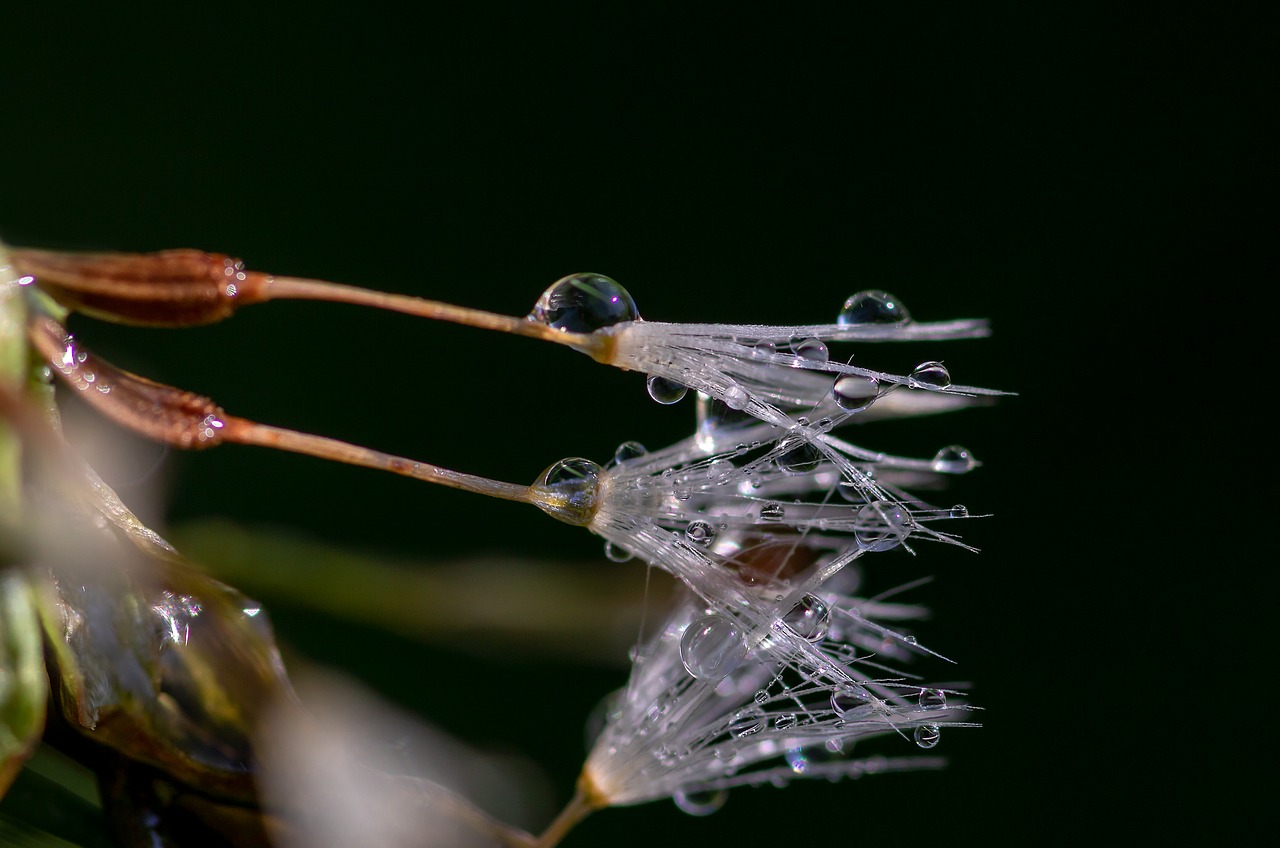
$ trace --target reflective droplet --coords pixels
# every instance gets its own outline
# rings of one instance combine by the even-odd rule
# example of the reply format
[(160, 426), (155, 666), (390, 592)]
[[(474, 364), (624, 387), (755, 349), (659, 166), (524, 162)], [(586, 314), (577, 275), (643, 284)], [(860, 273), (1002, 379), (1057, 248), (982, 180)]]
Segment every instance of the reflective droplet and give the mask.
[(949, 517), (955, 519), (969, 518), (969, 509), (964, 505), (958, 504), (952, 506), (949, 511)]
[(807, 594), (783, 617), (783, 622), (800, 637), (812, 642), (820, 641), (826, 636), (830, 626), (831, 614), (829, 606), (815, 595)]
[(775, 728), (779, 730), (788, 730), (795, 727), (798, 722), (797, 716), (792, 713), (785, 713), (776, 717), (774, 723)]
[(939, 449), (932, 460), (932, 466), (933, 470), (940, 473), (959, 474), (972, 470), (977, 462), (967, 449), (959, 445), (951, 445)]
[(934, 689), (922, 689), (918, 697), (918, 701), (919, 705), (922, 710), (941, 710), (946, 709), (947, 703), (946, 694), (942, 690)]
[(647, 389), (650, 396), (654, 401), (664, 405), (674, 404), (681, 400), (687, 393), (687, 387), (680, 383), (655, 375), (650, 375), (647, 379)]
[(780, 504), (771, 502), (761, 506), (759, 515), (762, 522), (779, 522), (783, 520), (785, 516), (785, 508)]
[(918, 641), (917, 637), (913, 635), (908, 635), (903, 637), (903, 641), (907, 644), (912, 645), (917, 645)]
[(858, 375), (843, 375), (836, 380), (832, 389), (832, 398), (839, 407), (846, 411), (857, 411), (865, 408), (875, 401), (879, 392), (879, 383), (874, 377)]
[(740, 411), (745, 409), (749, 403), (750, 397), (747, 391), (737, 384), (734, 384), (727, 387), (724, 391), (723, 402), (730, 409), (736, 411)]
[(778, 468), (786, 474), (806, 474), (811, 472), (819, 466), (822, 460), (822, 455), (816, 446), (809, 442), (805, 442), (779, 456), (776, 461)]
[(604, 548), (604, 556), (611, 561), (618, 563), (623, 563), (631, 560), (633, 556), (629, 551), (611, 542), (606, 542)]
[(756, 704), (763, 705), (769, 701), (769, 695), (767, 691), (762, 689), (754, 693), (753, 698)]
[(865, 714), (869, 715), (873, 707), (873, 700), (870, 694), (860, 688), (846, 686), (833, 691), (831, 695), (831, 703), (833, 711), (838, 715), (847, 719), (855, 718)]
[(689, 791), (680, 788), (673, 795), (673, 800), (675, 804), (681, 811), (694, 816), (706, 816), (716, 812), (724, 806), (728, 796), (728, 790), (723, 789), (711, 790), (703, 792)]
[(736, 739), (756, 734), (765, 728), (767, 723), (765, 712), (757, 706), (749, 706), (737, 712), (731, 719), (729, 723), (729, 731)]
[(567, 458), (554, 463), (544, 471), (535, 487), (543, 490), (535, 504), (556, 518), (571, 524), (584, 525), (590, 521), (596, 507), (599, 488), (599, 476), (604, 470), (596, 463), (584, 458)]
[(793, 342), (792, 347), (793, 353), (803, 359), (815, 362), (827, 362), (829, 358), (829, 351), (827, 345), (819, 339), (811, 338)]
[(776, 344), (770, 340), (762, 340), (754, 345), (754, 350), (762, 355), (773, 355), (776, 351)]
[(589, 333), (599, 329), (639, 318), (638, 310), (630, 294), (619, 284), (610, 278), (595, 273), (581, 273), (567, 276), (557, 281), (542, 294), (528, 318), (553, 328), (576, 333)]
[(945, 389), (951, 387), (951, 376), (948, 370), (942, 363), (934, 361), (928, 361), (922, 363), (915, 368), (908, 379), (908, 384), (911, 388), (937, 390)]
[(920, 748), (927, 749), (933, 748), (938, 744), (940, 737), (940, 729), (938, 725), (929, 724), (916, 727), (913, 734), (915, 742)]
[(715, 530), (713, 526), (707, 522), (703, 521), (693, 521), (686, 527), (685, 535), (689, 542), (702, 547), (709, 547), (714, 540), (715, 536)]
[(746, 656), (746, 646), (742, 631), (734, 621), (723, 615), (713, 614), (696, 620), (687, 626), (681, 640), (680, 654), (683, 665), (692, 676), (701, 680), (719, 681), (734, 671)]
[(856, 516), (855, 537), (862, 548), (872, 551), (885, 551), (898, 546), (909, 535), (911, 523), (910, 514), (905, 507), (888, 501), (875, 501), (859, 509)]
[(636, 441), (628, 441), (619, 445), (616, 449), (613, 457), (612, 464), (616, 465), (641, 456), (647, 453), (647, 449), (640, 443)]
[(732, 462), (726, 459), (717, 459), (710, 463), (707, 469), (707, 473), (708, 479), (718, 481), (724, 481), (734, 472), (735, 468)]
[(894, 296), (882, 290), (867, 290), (855, 294), (846, 300), (838, 316), (837, 323), (842, 326), (869, 324), (904, 324), (912, 320), (905, 306)]

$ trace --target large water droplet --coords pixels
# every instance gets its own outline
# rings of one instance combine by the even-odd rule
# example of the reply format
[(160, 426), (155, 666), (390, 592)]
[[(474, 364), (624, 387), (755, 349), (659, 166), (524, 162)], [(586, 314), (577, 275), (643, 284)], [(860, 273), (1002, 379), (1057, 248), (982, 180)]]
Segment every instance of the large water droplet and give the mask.
[(845, 686), (832, 691), (831, 699), (832, 710), (838, 715), (848, 720), (865, 716), (870, 714), (874, 706), (874, 701), (871, 695), (859, 687)]
[(910, 514), (904, 506), (888, 501), (875, 501), (859, 509), (856, 516), (855, 536), (861, 547), (870, 551), (885, 551), (898, 546), (909, 535), (911, 524)]
[(535, 486), (542, 489), (537, 505), (545, 511), (557, 518), (572, 524), (584, 525), (589, 522), (596, 506), (599, 488), (599, 476), (604, 470), (596, 463), (584, 458), (567, 458), (554, 463), (543, 472)]
[(922, 689), (919, 694), (918, 699), (919, 705), (922, 710), (941, 710), (946, 709), (947, 703), (946, 694), (942, 690), (934, 689)]
[(915, 743), (921, 748), (928, 749), (935, 747), (938, 743), (940, 739), (940, 729), (938, 725), (930, 724), (916, 727), (913, 733)]
[(781, 522), (785, 516), (785, 509), (782, 504), (772, 502), (764, 504), (760, 508), (759, 514), (761, 522)]
[(785, 473), (798, 475), (810, 473), (819, 466), (822, 460), (822, 453), (811, 443), (805, 442), (779, 456), (776, 460), (778, 468)]
[(728, 796), (728, 790), (720, 789), (701, 792), (679, 789), (673, 795), (673, 801), (678, 808), (687, 814), (695, 816), (705, 816), (715, 813), (724, 806)]
[(935, 361), (928, 361), (919, 364), (908, 378), (908, 384), (911, 388), (935, 390), (948, 389), (951, 385), (951, 376), (948, 370), (942, 363)]
[(905, 306), (894, 296), (882, 290), (866, 290), (853, 295), (844, 304), (838, 316), (837, 323), (842, 326), (869, 324), (904, 324), (912, 320)]
[(628, 562), (633, 558), (633, 554), (620, 546), (616, 545), (612, 542), (606, 542), (604, 548), (604, 556), (611, 561), (618, 563)]
[(959, 474), (972, 470), (977, 462), (967, 449), (959, 445), (949, 445), (938, 450), (931, 463), (933, 470), (940, 473)]
[(580, 273), (567, 276), (557, 281), (542, 294), (528, 318), (554, 328), (576, 333), (589, 333), (598, 329), (639, 318), (638, 310), (630, 294), (617, 282), (605, 276), (592, 273)]
[(650, 375), (647, 379), (647, 387), (648, 393), (653, 400), (664, 405), (674, 404), (681, 400), (687, 392), (687, 387), (680, 383), (655, 375)]
[(829, 351), (827, 345), (819, 339), (811, 338), (792, 342), (792, 349), (795, 355), (806, 360), (816, 362), (827, 362), (829, 358)]
[(879, 392), (879, 383), (874, 377), (858, 375), (843, 375), (837, 379), (833, 385), (832, 398), (839, 407), (846, 411), (857, 411), (865, 408), (875, 401)]
[(686, 527), (685, 534), (687, 540), (693, 544), (703, 547), (709, 547), (714, 540), (715, 536), (715, 529), (711, 524), (705, 521), (698, 520), (692, 522)]
[(736, 739), (756, 734), (766, 727), (767, 721), (765, 712), (759, 706), (749, 706), (737, 712), (731, 719), (729, 723), (729, 731)]
[(632, 459), (642, 456), (647, 453), (647, 449), (640, 443), (636, 441), (628, 441), (619, 445), (615, 450), (613, 460), (613, 464), (617, 465)]
[(712, 682), (721, 680), (735, 670), (745, 657), (746, 647), (742, 631), (735, 622), (723, 615), (713, 614), (699, 619), (688, 625), (681, 639), (680, 654), (683, 665), (690, 674), (696, 678)]
[(825, 637), (830, 627), (831, 613), (829, 606), (822, 600), (813, 594), (806, 594), (783, 618), (783, 622), (798, 635), (811, 642), (817, 642)]

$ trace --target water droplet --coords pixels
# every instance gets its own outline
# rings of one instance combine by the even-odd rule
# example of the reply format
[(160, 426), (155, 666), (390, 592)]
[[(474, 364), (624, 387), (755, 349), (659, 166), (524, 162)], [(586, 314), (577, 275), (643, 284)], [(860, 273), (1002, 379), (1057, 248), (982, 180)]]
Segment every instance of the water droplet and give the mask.
[(707, 469), (707, 475), (710, 480), (723, 482), (734, 472), (735, 468), (732, 462), (726, 459), (717, 459), (710, 463)]
[(729, 731), (736, 739), (756, 734), (766, 727), (767, 722), (765, 712), (757, 706), (749, 706), (737, 712), (731, 719), (729, 723)]
[(756, 704), (763, 705), (769, 701), (769, 693), (765, 690), (761, 689), (754, 693), (753, 699)]
[(959, 474), (972, 470), (977, 462), (967, 449), (959, 445), (951, 445), (939, 449), (932, 460), (932, 466), (933, 470), (940, 473)]
[(750, 397), (747, 391), (737, 384), (734, 384), (727, 387), (724, 391), (723, 402), (730, 409), (736, 411), (740, 411), (745, 409), (749, 403)]
[(630, 294), (619, 284), (610, 278), (595, 273), (581, 273), (567, 276), (557, 281), (542, 294), (529, 316), (529, 320), (545, 324), (553, 328), (576, 333), (589, 333), (599, 329), (639, 318), (638, 310)]
[(852, 412), (864, 409), (877, 399), (879, 390), (879, 382), (874, 377), (858, 375), (843, 375), (837, 379), (833, 385), (832, 398), (841, 409)]
[(567, 458), (554, 463), (543, 472), (535, 486), (544, 490), (536, 504), (554, 517), (571, 524), (586, 525), (595, 511), (599, 488), (599, 476), (603, 470), (597, 463), (583, 458)]
[(901, 505), (887, 501), (875, 501), (859, 509), (856, 516), (855, 536), (861, 547), (871, 551), (885, 551), (898, 546), (909, 535), (911, 524), (910, 513)]
[(647, 453), (647, 449), (640, 443), (636, 441), (628, 441), (619, 445), (615, 450), (613, 460), (613, 464), (620, 464), (629, 460), (642, 456)]
[(848, 719), (870, 714), (873, 707), (873, 700), (870, 694), (861, 688), (845, 686), (832, 691), (831, 699), (832, 710), (839, 716)]
[(913, 734), (915, 742), (920, 748), (927, 749), (933, 748), (938, 744), (940, 737), (940, 729), (938, 725), (930, 724), (916, 727)]
[(911, 317), (905, 306), (894, 296), (882, 290), (866, 290), (855, 294), (846, 300), (837, 318), (837, 323), (842, 326), (869, 324), (904, 324), (911, 321)]
[(826, 740), (824, 746), (829, 753), (836, 754), (841, 754), (844, 750), (844, 740), (838, 737), (834, 737)]
[[(772, 502), (761, 505), (759, 514), (761, 522), (781, 522), (785, 516), (785, 509), (781, 504)], [(753, 479), (753, 485), (756, 485)]]
[(673, 795), (673, 801), (679, 809), (687, 814), (695, 816), (706, 816), (716, 812), (724, 806), (728, 796), (728, 790), (720, 789), (701, 792), (679, 789)]
[(746, 656), (746, 644), (741, 630), (735, 622), (723, 615), (713, 614), (696, 620), (687, 626), (681, 639), (680, 654), (683, 665), (692, 676), (701, 680), (719, 681), (734, 671)]
[(650, 396), (654, 401), (664, 405), (674, 404), (683, 399), (687, 392), (687, 387), (680, 383), (655, 375), (650, 375), (647, 379), (647, 389)]
[(779, 730), (788, 730), (795, 727), (798, 723), (797, 716), (792, 713), (785, 713), (776, 717), (774, 724), (775, 728)]
[(779, 456), (776, 461), (778, 468), (786, 474), (806, 474), (815, 470), (820, 464), (822, 460), (822, 453), (811, 443), (805, 442)]
[(590, 482), (594, 484), (602, 470), (598, 464), (590, 460), (582, 458), (567, 458), (552, 464), (542, 475), (540, 481), (543, 485), (554, 486), (565, 484), (576, 485), (584, 481)]
[(792, 351), (799, 357), (806, 360), (816, 362), (827, 362), (829, 358), (829, 351), (827, 345), (819, 339), (811, 338), (792, 342)]
[(783, 618), (783, 622), (800, 637), (812, 642), (820, 641), (826, 636), (830, 626), (831, 614), (829, 606), (814, 594), (806, 594)]
[(754, 350), (763, 355), (770, 355), (776, 353), (776, 344), (770, 340), (762, 340), (754, 345)]
[(714, 540), (715, 536), (715, 530), (713, 526), (706, 521), (692, 521), (686, 528), (685, 535), (689, 542), (702, 547), (709, 547)]
[(918, 702), (921, 709), (933, 711), (946, 709), (947, 703), (946, 694), (942, 690), (934, 689), (922, 689), (919, 694)]
[(919, 364), (908, 378), (908, 384), (911, 388), (937, 390), (946, 389), (951, 386), (951, 376), (948, 370), (942, 363), (934, 361), (928, 361)]
[(604, 548), (604, 556), (611, 561), (618, 563), (623, 563), (631, 560), (633, 556), (630, 552), (620, 546), (616, 545), (612, 542), (606, 542)]
[(917, 645), (918, 641), (917, 637), (913, 635), (908, 635), (903, 637), (903, 641), (907, 644), (912, 645)]
[(969, 511), (966, 505), (957, 504), (952, 506), (949, 511), (949, 517), (955, 519), (969, 518)]

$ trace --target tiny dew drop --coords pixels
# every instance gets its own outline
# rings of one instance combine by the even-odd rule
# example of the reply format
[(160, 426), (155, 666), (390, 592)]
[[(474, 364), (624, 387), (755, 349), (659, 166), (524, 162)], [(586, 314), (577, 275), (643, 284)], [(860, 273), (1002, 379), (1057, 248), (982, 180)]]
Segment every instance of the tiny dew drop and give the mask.
[(949, 511), (949, 517), (955, 519), (969, 518), (969, 511), (966, 505), (957, 504), (952, 506)]
[(911, 317), (905, 306), (894, 296), (882, 290), (866, 290), (853, 295), (845, 301), (836, 322), (841, 326), (847, 326), (871, 324), (905, 324), (911, 321)]
[(875, 501), (860, 508), (856, 515), (855, 537), (862, 548), (871, 551), (883, 551), (899, 546), (909, 533), (911, 524), (910, 514), (905, 507), (888, 501)]
[(843, 375), (836, 380), (832, 389), (832, 398), (839, 407), (846, 411), (857, 411), (865, 408), (875, 401), (879, 392), (879, 382), (874, 377), (858, 375)]
[(679, 789), (673, 795), (673, 800), (675, 804), (681, 811), (694, 816), (705, 816), (713, 814), (723, 807), (728, 797), (728, 790), (718, 789), (701, 792)]
[(629, 460), (645, 455), (648, 451), (642, 444), (636, 441), (628, 441), (619, 445), (615, 450), (613, 458), (613, 464), (620, 464)]
[(809, 338), (793, 342), (792, 349), (796, 356), (809, 361), (818, 362), (827, 362), (829, 358), (829, 351), (827, 345), (819, 339)]
[(599, 329), (639, 318), (638, 310), (631, 296), (620, 284), (608, 277), (592, 273), (580, 273), (567, 276), (557, 281), (541, 295), (528, 319), (568, 332), (589, 333)]
[(976, 461), (970, 452), (965, 448), (959, 445), (949, 445), (938, 450), (931, 463), (933, 470), (940, 473), (959, 474), (968, 472), (975, 467)]
[(765, 728), (767, 721), (765, 712), (757, 706), (749, 706), (737, 712), (729, 722), (729, 732), (736, 738), (741, 738), (758, 733)]
[(664, 405), (674, 404), (683, 399), (687, 392), (687, 387), (680, 383), (655, 375), (650, 375), (647, 379), (647, 387), (648, 393), (653, 400)]
[(934, 689), (922, 689), (919, 694), (918, 699), (919, 706), (923, 710), (933, 711), (946, 709), (947, 703), (946, 694), (942, 690)]
[(915, 743), (922, 749), (929, 749), (934, 747), (938, 744), (940, 737), (940, 729), (938, 725), (933, 724), (916, 726), (913, 734)]
[(769, 693), (765, 690), (761, 689), (754, 693), (753, 699), (756, 704), (763, 705), (769, 701)]
[(688, 624), (681, 640), (680, 651), (681, 661), (688, 672), (697, 679), (714, 682), (722, 679), (734, 671), (746, 656), (746, 644), (741, 630), (735, 622), (723, 615), (711, 614)]
[(781, 455), (776, 460), (779, 469), (785, 473), (796, 475), (809, 473), (816, 469), (822, 461), (822, 453), (811, 443), (805, 442)]
[(709, 547), (714, 540), (715, 536), (715, 530), (713, 526), (707, 522), (699, 520), (691, 522), (686, 528), (685, 535), (687, 540), (692, 543), (701, 547)]
[(611, 542), (606, 542), (604, 548), (604, 556), (611, 561), (618, 563), (623, 563), (631, 560), (633, 556), (629, 551)]
[(806, 594), (783, 618), (783, 622), (800, 637), (812, 642), (820, 641), (825, 637), (830, 627), (831, 613), (829, 606), (814, 594)]
[(793, 713), (785, 713), (776, 717), (774, 724), (775, 728), (779, 730), (788, 730), (794, 728), (798, 722), (797, 716)]
[(935, 361), (927, 361), (917, 365), (907, 380), (910, 388), (936, 390), (948, 389), (951, 385), (951, 376), (948, 370), (942, 363)]

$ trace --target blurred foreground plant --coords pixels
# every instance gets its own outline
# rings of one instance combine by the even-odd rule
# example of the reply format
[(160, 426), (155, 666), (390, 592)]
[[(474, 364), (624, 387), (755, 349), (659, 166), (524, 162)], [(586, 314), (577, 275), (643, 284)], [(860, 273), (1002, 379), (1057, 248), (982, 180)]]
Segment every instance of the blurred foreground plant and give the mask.
[[(925, 542), (962, 545), (940, 526), (969, 517), (965, 507), (933, 507), (906, 491), (976, 467), (970, 452), (952, 444), (921, 460), (866, 450), (833, 434), (844, 425), (964, 408), (995, 392), (955, 383), (943, 363), (927, 360), (905, 375), (833, 361), (830, 344), (947, 339), (986, 335), (984, 322), (917, 323), (893, 295), (873, 290), (851, 296), (832, 325), (673, 325), (643, 321), (626, 289), (600, 274), (571, 274), (547, 290), (527, 318), (500, 316), (424, 300), (248, 271), (236, 259), (189, 250), (150, 254), (77, 254), (16, 250), (0, 258), (5, 378), (0, 469), (5, 518), (0, 574), (4, 675), (0, 675), (0, 790), (41, 738), (45, 697), (40, 628), (50, 661), (48, 742), (95, 763), (115, 835), (127, 844), (195, 844), (212, 834), (237, 844), (326, 843), (553, 845), (590, 810), (669, 797), (691, 814), (712, 812), (731, 788), (803, 777), (835, 778), (940, 765), (938, 758), (852, 755), (872, 735), (899, 735), (931, 750), (945, 727), (972, 726), (963, 692), (915, 678), (899, 666), (927, 649), (894, 622), (920, 617), (922, 610), (858, 594), (863, 560)], [(272, 743), (313, 726), (315, 709), (295, 697), (260, 605), (201, 574), (141, 523), (61, 441), (48, 383), (54, 375), (100, 411), (126, 427), (181, 448), (208, 448), (227, 441), (273, 447), (371, 467), (531, 505), (604, 538), (611, 560), (636, 559), (678, 577), (686, 589), (662, 626), (633, 650), (630, 680), (602, 707), (601, 726), (571, 803), (539, 839), (492, 821), (435, 778), (390, 774), (386, 762), (354, 767), (351, 785), (292, 792), (304, 782), (297, 758), (343, 736), (331, 727), (300, 746)], [(555, 462), (530, 486), (505, 483), (229, 415), (213, 401), (130, 374), (96, 357), (63, 329), (66, 308), (128, 323), (181, 326), (221, 320), (246, 304), (286, 297), (364, 304), (567, 344), (601, 362), (645, 373), (652, 399), (668, 404), (696, 391), (698, 420), (690, 438), (656, 452), (626, 441), (606, 465), (576, 457)], [(331, 818), (338, 798), (361, 796), (428, 815)], [(38, 522), (17, 517), (36, 498)], [(27, 346), (36, 358), (35, 380), (28, 379)], [(276, 786), (264, 807), (257, 788)]]

